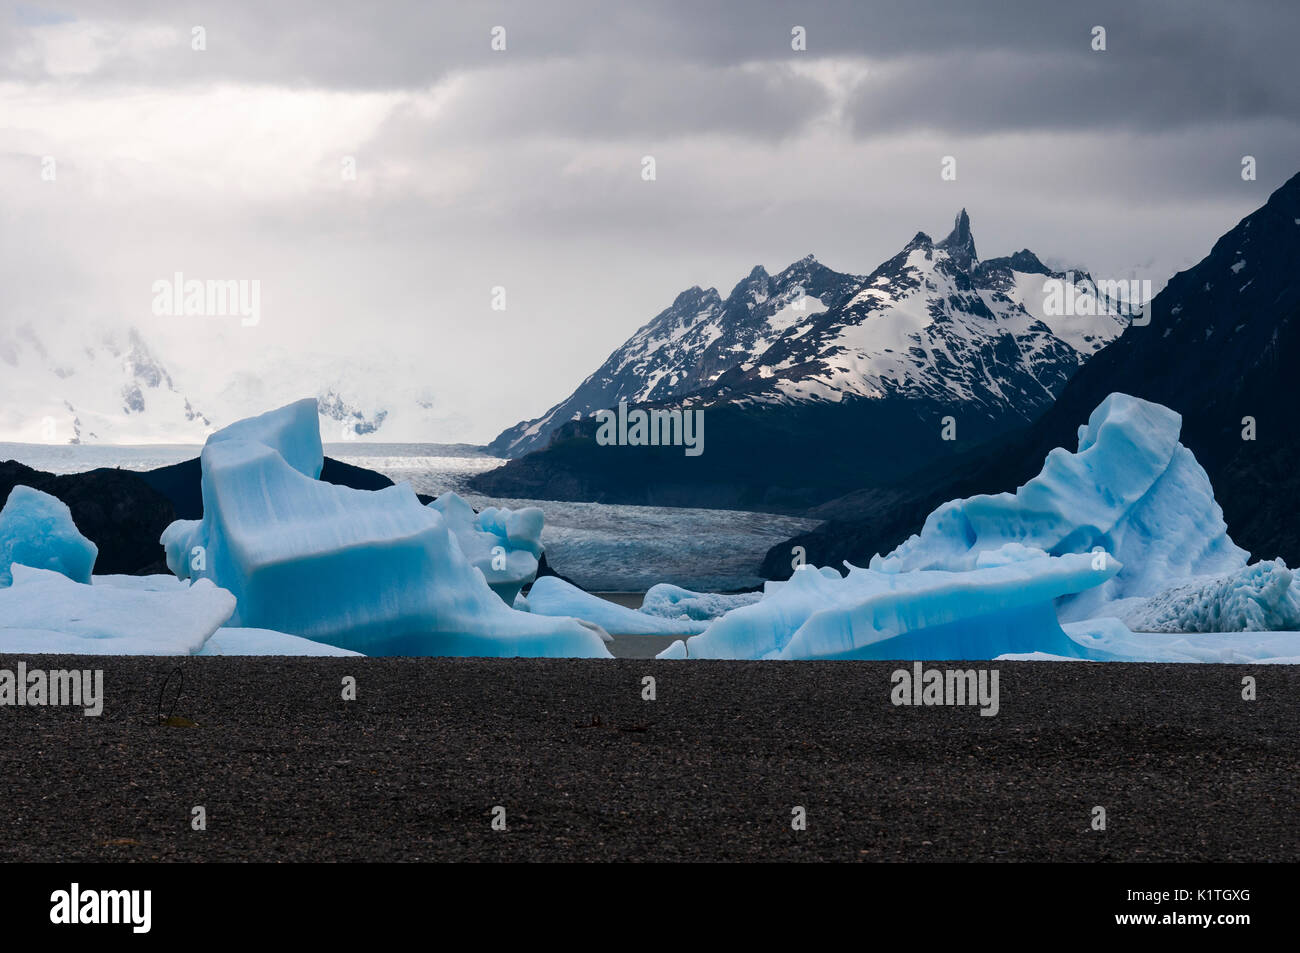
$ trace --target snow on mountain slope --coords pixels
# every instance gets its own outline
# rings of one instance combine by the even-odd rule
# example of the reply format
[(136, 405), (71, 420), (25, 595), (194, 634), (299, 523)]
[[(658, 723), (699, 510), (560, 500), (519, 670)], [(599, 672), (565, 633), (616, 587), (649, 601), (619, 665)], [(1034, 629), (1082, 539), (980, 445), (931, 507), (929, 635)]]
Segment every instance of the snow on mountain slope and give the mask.
[(939, 243), (920, 232), (900, 252), (869, 275), (858, 292), (841, 305), (795, 323), (738, 377), (729, 378), (701, 396), (706, 402), (725, 400), (742, 405), (895, 397), (972, 405), (993, 418), (1008, 415), (1029, 419), (1050, 402), (1073, 373), (1090, 355), (1120, 334), (1127, 320), (1102, 308), (1082, 306), (1083, 314), (1048, 316), (1046, 282), (1073, 280), (1080, 299), (1093, 299), (1090, 277), (1053, 273), (1029, 251), (980, 263), (965, 210), (957, 216), (953, 232)]
[[(693, 394), (704, 404), (729, 403), (740, 407), (894, 397), (969, 405), (993, 419), (1031, 419), (1048, 404), (1082, 363), (1120, 334), (1128, 319), (1099, 306), (1090, 276), (1052, 272), (1030, 250), (980, 262), (967, 215), (962, 209), (949, 236), (938, 243), (922, 232), (866, 278), (832, 272), (808, 256), (773, 277), (758, 266), (724, 300), (713, 290), (690, 289), (625, 343), (567, 399), (540, 417), (505, 431), (490, 446), (496, 452), (516, 457), (545, 446), (555, 428), (615, 404), (670, 401)], [(1072, 282), (1077, 295), (1078, 314), (1049, 315), (1047, 282)]]
[(159, 347), (136, 327), (86, 327), (53, 319), (40, 325), (0, 323), (0, 442), (67, 444), (109, 443), (126, 444), (202, 443), (210, 433), (229, 422), (283, 403), (295, 394), (314, 393), (318, 396), (321, 431), (329, 441), (379, 439), (390, 442), (425, 441), (446, 433), (444, 416), (424, 384), (418, 365), (395, 372), (391, 362), (330, 358), (303, 352), (290, 354), (276, 348), (246, 349), (238, 370), (209, 361), (183, 361), (160, 355)]
[(177, 386), (172, 376), (135, 329), (79, 334), (55, 322), (38, 330), (28, 323), (11, 329), (0, 324), (0, 440), (34, 443), (159, 442), (182, 443), (200, 441), (211, 423)]
[(843, 301), (863, 282), (860, 276), (840, 274), (822, 265), (809, 254), (773, 277), (759, 265), (723, 299), (716, 290), (694, 287), (678, 295), (671, 306), (653, 318), (617, 350), (565, 400), (534, 420), (524, 421), (500, 434), (488, 449), (514, 457), (546, 445), (553, 431), (568, 421), (626, 401), (633, 403), (669, 400), (706, 388), (734, 368), (749, 369), (754, 360), (793, 326)]

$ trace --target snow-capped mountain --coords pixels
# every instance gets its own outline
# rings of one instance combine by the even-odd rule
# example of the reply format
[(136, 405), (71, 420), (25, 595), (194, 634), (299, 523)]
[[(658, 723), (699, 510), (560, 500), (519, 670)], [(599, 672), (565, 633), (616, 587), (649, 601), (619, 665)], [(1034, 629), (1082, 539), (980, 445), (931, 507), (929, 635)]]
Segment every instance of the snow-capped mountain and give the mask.
[(1126, 321), (1106, 307), (1095, 307), (1090, 276), (1070, 276), (1076, 286), (1076, 315), (1048, 315), (1048, 280), (1066, 281), (1068, 276), (1050, 271), (1030, 250), (980, 263), (966, 211), (960, 211), (951, 234), (938, 243), (920, 232), (895, 256), (876, 269), (842, 305), (797, 319), (755, 360), (742, 363), (701, 398), (707, 403), (726, 400), (742, 405), (820, 401), (837, 403), (848, 399), (896, 396), (958, 404), (992, 418), (1012, 417), (1028, 420), (1048, 405), (1081, 363), (1120, 334)]
[(624, 401), (638, 403), (666, 401), (698, 391), (716, 382), (725, 372), (752, 361), (799, 321), (842, 304), (865, 279), (859, 276), (837, 273), (808, 256), (773, 276), (758, 265), (723, 299), (715, 288), (690, 287), (621, 346), (566, 399), (535, 420), (523, 421), (499, 435), (489, 446), (490, 451), (514, 457), (545, 446), (558, 427)]
[(400, 381), (420, 381), (418, 368), (396, 375), (390, 368), (356, 359), (340, 360), (305, 353), (287, 354), (273, 348), (246, 351), (237, 370), (211, 361), (166, 357), (137, 327), (88, 327), (51, 319), (37, 327), (30, 323), (0, 327), (0, 441), (31, 443), (201, 444), (214, 429), (313, 393), (318, 396), (322, 437), (328, 442), (367, 439), (423, 442), (447, 430), (430, 392), (422, 385), (404, 386)]
[(1116, 390), (1166, 406), (1182, 414), (1181, 440), (1208, 473), (1232, 539), (1261, 560), (1281, 556), (1290, 566), (1300, 562), (1300, 531), (1295, 502), (1300, 489), (1300, 379), (1293, 369), (1300, 358), (1300, 177), (1298, 173), (1273, 193), (1266, 203), (1226, 232), (1198, 264), (1173, 276), (1145, 310), (1146, 324), (1135, 323), (1071, 378), (1052, 406), (1033, 423), (976, 448), (956, 465), (941, 460), (892, 486), (862, 486), (850, 495), (830, 501), (811, 515), (829, 519), (822, 527), (773, 548), (763, 567), (769, 579), (790, 575), (790, 546), (799, 544), (817, 564), (864, 561), (877, 552), (887, 552), (920, 527), (928, 512), (946, 500), (1013, 489), (1033, 476), (1053, 447), (1075, 448), (1078, 428), (1101, 401)]
[[(1042, 413), (1080, 367), (1117, 336), (1128, 323), (1107, 298), (1100, 299), (1088, 274), (1056, 274), (1028, 250), (986, 261), (979, 260), (967, 213), (960, 212), (950, 235), (938, 242), (919, 232), (894, 256), (864, 277), (823, 272), (808, 258), (773, 277), (757, 269), (723, 303), (695, 288), (634, 336), (570, 397), (543, 417), (506, 431), (493, 447), (516, 458), (469, 481), (481, 493), (500, 496), (622, 503), (800, 511), (855, 489), (893, 479), (1018, 427)], [(593, 414), (622, 400), (704, 412), (707, 449), (686, 457), (679, 448), (599, 445)], [(801, 281), (807, 298), (803, 310), (792, 307)]]
[[(806, 257), (772, 277), (758, 266), (723, 300), (714, 289), (690, 288), (620, 347), (566, 399), (539, 418), (521, 423), (499, 435), (490, 448), (514, 457), (545, 446), (559, 427), (619, 403), (662, 403), (693, 395), (692, 402), (746, 407), (900, 397), (958, 404), (991, 420), (1029, 420), (1049, 404), (1082, 362), (1119, 335), (1128, 320), (1099, 305), (1090, 276), (1053, 273), (1030, 251), (980, 262), (966, 211), (961, 210), (951, 234), (938, 243), (920, 232), (896, 255), (865, 277), (838, 273)], [(1049, 314), (1047, 283), (1052, 280), (1075, 284), (1075, 315)]]
[(68, 328), (56, 323), (38, 329), (27, 323), (11, 329), (0, 326), (0, 388), (4, 396), (0, 408), (0, 440), (31, 443), (200, 442), (213, 424), (178, 386), (169, 371), (135, 329), (101, 331), (94, 334), (70, 333)]

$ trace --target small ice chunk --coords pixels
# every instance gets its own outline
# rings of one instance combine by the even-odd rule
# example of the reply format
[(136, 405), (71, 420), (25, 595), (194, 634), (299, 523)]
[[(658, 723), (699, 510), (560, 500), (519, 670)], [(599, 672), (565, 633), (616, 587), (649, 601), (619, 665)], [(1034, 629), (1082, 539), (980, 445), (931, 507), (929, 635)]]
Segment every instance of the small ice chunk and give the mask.
[(555, 576), (544, 576), (535, 582), (529, 592), (527, 602), (530, 613), (536, 615), (577, 618), (597, 625), (606, 631), (621, 635), (686, 635), (702, 632), (709, 626), (707, 621), (678, 618), (666, 618), (621, 606), (595, 595), (585, 592)]
[(79, 583), (90, 583), (98, 549), (78, 531), (67, 505), (53, 496), (24, 485), (16, 485), (11, 491), (4, 507), (0, 512), (0, 587), (9, 586), (13, 578), (11, 568), (16, 563), (26, 566), (58, 572)]
[(652, 587), (643, 598), (640, 612), (665, 618), (683, 618), (706, 621), (710, 621), (733, 609), (758, 602), (762, 598), (763, 592), (728, 594), (695, 592), (669, 583), (659, 583)]
[(506, 508), (488, 507), (476, 514), (471, 506), (455, 492), (445, 492), (428, 506), (442, 515), (465, 557), (482, 572), (490, 587), (508, 605), (512, 605), (521, 588), (535, 578), (542, 550), (541, 537), (544, 522), (544, 512), (536, 506), (513, 510)]

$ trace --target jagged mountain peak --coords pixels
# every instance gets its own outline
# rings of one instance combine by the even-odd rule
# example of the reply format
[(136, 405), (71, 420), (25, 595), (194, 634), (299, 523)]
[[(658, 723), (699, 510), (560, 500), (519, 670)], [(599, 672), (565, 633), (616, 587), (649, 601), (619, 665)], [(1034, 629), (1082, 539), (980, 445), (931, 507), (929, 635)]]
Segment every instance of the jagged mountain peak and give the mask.
[(745, 278), (736, 284), (732, 292), (732, 297), (738, 294), (742, 294), (748, 289), (757, 286), (761, 286), (769, 280), (771, 276), (762, 265), (755, 265)]
[(542, 416), (504, 431), (490, 446), (495, 452), (516, 456), (544, 448), (558, 428), (625, 400), (630, 404), (665, 402), (685, 398), (737, 406), (823, 404), (890, 398), (975, 406), (988, 420), (1026, 420), (1046, 406), (1083, 361), (1121, 333), (1123, 323), (1108, 316), (1062, 317), (1046, 313), (1044, 280), (1054, 276), (1027, 248), (1006, 258), (979, 263), (966, 209), (956, 215), (952, 232), (938, 244), (922, 231), (900, 252), (865, 277), (839, 274), (806, 255), (774, 276), (756, 265), (721, 302), (684, 296), (633, 335), (566, 399)]
[(951, 258), (965, 269), (969, 269), (978, 258), (970, 226), (970, 220), (965, 207), (955, 217), (953, 230), (936, 246), (947, 250)]
[(1045, 274), (1050, 271), (1033, 252), (1028, 249), (1022, 249), (1009, 257), (1009, 264), (1016, 270), (1027, 273)]
[(705, 302), (713, 300), (720, 300), (720, 295), (715, 288), (702, 289), (699, 285), (695, 285), (676, 295), (672, 305), (672, 309), (679, 310), (698, 306)]
[(933, 247), (933, 242), (930, 236), (924, 231), (918, 231), (908, 243), (903, 248), (904, 252), (917, 248), (929, 248)]

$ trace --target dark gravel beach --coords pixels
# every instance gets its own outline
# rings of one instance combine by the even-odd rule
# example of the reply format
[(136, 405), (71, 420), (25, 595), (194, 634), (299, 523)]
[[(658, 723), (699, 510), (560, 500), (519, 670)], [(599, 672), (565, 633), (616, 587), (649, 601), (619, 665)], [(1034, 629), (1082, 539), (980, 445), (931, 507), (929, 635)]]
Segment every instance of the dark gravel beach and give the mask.
[[(1300, 667), (973, 662), (1000, 672), (1000, 713), (983, 718), (976, 707), (893, 707), (889, 674), (902, 663), (846, 662), (802, 663), (396, 659), (25, 657), (29, 669), (103, 668), (106, 703), (101, 718), (68, 708), (0, 707), (0, 860), (101, 860), (837, 860), (1295, 861), (1300, 858)], [(160, 685), (179, 666), (185, 678), (172, 726), (156, 725)], [(1258, 700), (1241, 700), (1242, 676), (1257, 678)], [(357, 700), (340, 699), (342, 677), (356, 677)], [(207, 830), (190, 830), (193, 806), (206, 808)], [(1107, 809), (1107, 830), (1089, 828), (1096, 804)], [(790, 828), (794, 806), (807, 809), (807, 830)], [(656, 677), (656, 701), (641, 699), (644, 675)], [(495, 805), (505, 807), (506, 831), (491, 829)], [(18, 657), (0, 655), (0, 668), (16, 669)]]

